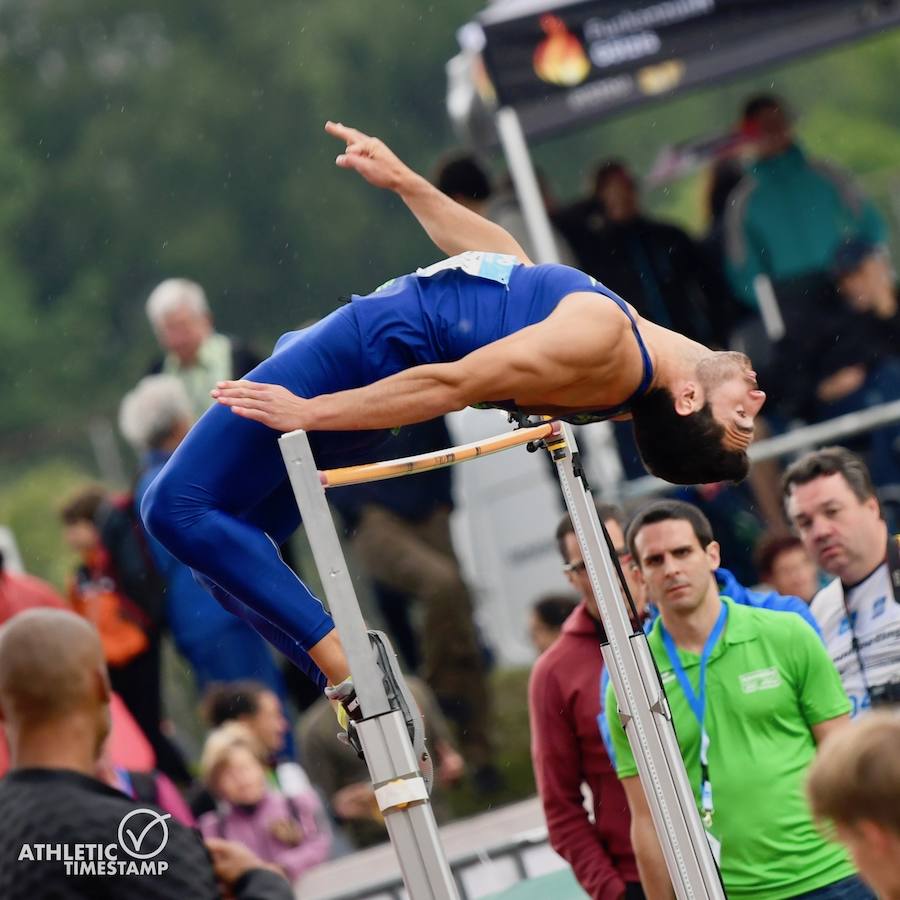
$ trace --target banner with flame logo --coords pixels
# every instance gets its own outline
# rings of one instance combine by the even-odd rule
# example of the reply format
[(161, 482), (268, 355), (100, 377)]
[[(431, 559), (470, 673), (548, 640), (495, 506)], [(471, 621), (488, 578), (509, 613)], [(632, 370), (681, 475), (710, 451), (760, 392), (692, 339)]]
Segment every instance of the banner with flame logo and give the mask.
[(544, 0), (543, 9), (540, 2), (491, 3), (476, 18), (483, 37), (482, 53), (499, 105), (515, 107), (527, 135), (552, 134), (585, 119), (594, 119), (692, 87), (715, 83), (726, 77), (900, 25), (900, 0), (793, 0), (639, 0)]
[(591, 64), (579, 39), (569, 31), (564, 21), (556, 16), (548, 14), (540, 17), (540, 26), (546, 36), (537, 46), (533, 59), (534, 70), (538, 77), (545, 82), (570, 88), (581, 83), (587, 78), (591, 68)]

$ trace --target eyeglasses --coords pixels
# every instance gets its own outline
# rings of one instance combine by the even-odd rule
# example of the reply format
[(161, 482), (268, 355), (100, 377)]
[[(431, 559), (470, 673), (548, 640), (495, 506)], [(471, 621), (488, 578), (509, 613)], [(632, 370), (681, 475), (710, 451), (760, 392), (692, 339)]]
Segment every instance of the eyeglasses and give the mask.
[[(583, 559), (575, 562), (564, 564), (562, 568), (564, 572), (580, 573), (586, 571), (586, 564)], [(628, 549), (623, 547), (615, 550), (616, 555), (621, 564), (628, 563), (632, 559), (632, 555)]]

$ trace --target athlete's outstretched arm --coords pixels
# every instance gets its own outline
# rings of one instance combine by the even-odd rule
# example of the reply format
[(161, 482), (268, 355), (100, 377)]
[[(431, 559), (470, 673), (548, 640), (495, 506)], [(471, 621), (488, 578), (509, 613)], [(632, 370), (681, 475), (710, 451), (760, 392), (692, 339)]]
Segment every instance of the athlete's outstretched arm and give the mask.
[(458, 204), (404, 164), (382, 141), (340, 123), (326, 122), (325, 130), (331, 135), (346, 142), (346, 150), (335, 160), (339, 167), (355, 170), (372, 185), (394, 191), (399, 195), (436, 245), (449, 256), (470, 250), (504, 253), (518, 257), (525, 265), (531, 263), (521, 246), (505, 229)]
[(212, 393), (216, 400), (237, 414), (282, 432), (301, 428), (312, 431), (358, 430), (388, 428), (416, 423), (483, 401), (513, 400), (523, 407), (544, 406), (558, 392), (582, 380), (604, 350), (595, 330), (578, 315), (573, 329), (572, 316), (559, 316), (558, 311), (542, 322), (474, 351), (456, 362), (420, 365), (362, 387), (307, 399), (296, 396), (282, 386), (242, 381), (221, 383)]
[(360, 388), (308, 398), (298, 397), (282, 386), (243, 381), (221, 382), (211, 395), (220, 403), (231, 407), (233, 412), (282, 432), (301, 428), (311, 431), (359, 430), (389, 428), (422, 422), (477, 402), (515, 398), (524, 389), (533, 391), (536, 383), (552, 383), (553, 375), (548, 371), (546, 380), (540, 376), (541, 356), (523, 355), (518, 348), (499, 347), (502, 341), (474, 353), (457, 362), (419, 365)]

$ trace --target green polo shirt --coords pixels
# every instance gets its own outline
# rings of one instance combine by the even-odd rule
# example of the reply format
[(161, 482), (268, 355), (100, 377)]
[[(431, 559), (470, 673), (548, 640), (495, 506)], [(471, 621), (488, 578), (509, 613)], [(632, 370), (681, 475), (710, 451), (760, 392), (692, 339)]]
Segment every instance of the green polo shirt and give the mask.
[(208, 336), (199, 349), (196, 360), (191, 366), (184, 366), (173, 353), (166, 354), (161, 373), (173, 375), (179, 379), (185, 387), (195, 415), (199, 418), (213, 403), (210, 392), (219, 381), (231, 379), (236, 374), (232, 372), (232, 343), (229, 337), (215, 332)]
[[(713, 793), (714, 816), (710, 831), (721, 843), (721, 873), (730, 900), (782, 900), (835, 882), (854, 874), (854, 868), (841, 847), (824, 840), (813, 822), (804, 794), (805, 774), (817, 750), (810, 726), (848, 713), (851, 708), (838, 675), (819, 637), (799, 615), (742, 606), (723, 596), (729, 610), (725, 630), (706, 664), (706, 726), (709, 737), (709, 775)], [(700, 778), (700, 728), (668, 660), (657, 618), (649, 635), (649, 646), (662, 676), (688, 776), (699, 804)], [(638, 775), (610, 685), (605, 702), (620, 779)], [(680, 660), (696, 692), (700, 655), (679, 650)]]

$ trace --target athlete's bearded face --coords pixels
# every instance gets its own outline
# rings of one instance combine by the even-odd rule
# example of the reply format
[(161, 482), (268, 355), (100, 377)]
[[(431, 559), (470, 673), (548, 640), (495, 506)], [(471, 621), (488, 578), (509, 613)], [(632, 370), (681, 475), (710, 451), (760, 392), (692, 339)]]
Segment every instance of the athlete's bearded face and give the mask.
[(716, 353), (697, 364), (697, 376), (713, 416), (725, 429), (725, 444), (728, 449), (742, 450), (747, 448), (753, 439), (755, 418), (765, 402), (766, 395), (759, 387), (750, 359), (743, 353), (729, 351)]

